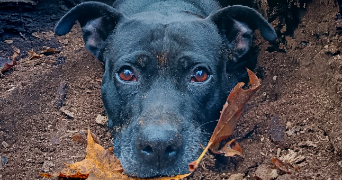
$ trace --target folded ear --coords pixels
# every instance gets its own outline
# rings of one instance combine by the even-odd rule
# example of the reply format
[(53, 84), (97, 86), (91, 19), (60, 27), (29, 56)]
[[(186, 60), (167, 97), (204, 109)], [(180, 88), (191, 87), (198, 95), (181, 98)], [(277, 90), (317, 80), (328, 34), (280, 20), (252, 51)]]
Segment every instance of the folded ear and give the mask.
[(112, 7), (102, 3), (96, 2), (86, 2), (76, 6), (70, 10), (67, 14), (63, 16), (57, 24), (55, 28), (55, 33), (58, 35), (64, 35), (69, 32), (76, 21), (80, 21), (79, 22), (82, 28), (84, 43), (85, 41), (85, 46), (98, 60), (103, 61), (100, 55), (101, 50), (103, 49), (103, 45), (107, 38), (113, 31), (117, 23), (121, 20), (125, 18), (122, 14)]
[(231, 51), (231, 59), (235, 62), (239, 61), (239, 59), (247, 53), (251, 45), (253, 36), (253, 31), (259, 28), (263, 38), (268, 41), (274, 41), (277, 36), (272, 26), (255, 10), (245, 6), (235, 5), (224, 8), (220, 10), (214, 14), (208, 17), (209, 20), (215, 23), (225, 43)]

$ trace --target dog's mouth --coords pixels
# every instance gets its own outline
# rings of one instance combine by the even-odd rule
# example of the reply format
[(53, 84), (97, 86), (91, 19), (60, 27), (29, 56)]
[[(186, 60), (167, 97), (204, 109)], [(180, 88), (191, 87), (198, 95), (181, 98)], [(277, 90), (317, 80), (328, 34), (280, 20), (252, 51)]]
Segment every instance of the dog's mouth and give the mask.
[(180, 131), (177, 130), (168, 124), (150, 126), (139, 132), (134, 128), (134, 124), (132, 124), (121, 132), (121, 136), (114, 139), (114, 154), (119, 158), (125, 173), (133, 177), (146, 178), (165, 176), (170, 176), (189, 173), (188, 164), (196, 159), (202, 151), (201, 145), (200, 145), (203, 140), (202, 134), (200, 129), (196, 129), (193, 124), (189, 122), (182, 126), (188, 126)]

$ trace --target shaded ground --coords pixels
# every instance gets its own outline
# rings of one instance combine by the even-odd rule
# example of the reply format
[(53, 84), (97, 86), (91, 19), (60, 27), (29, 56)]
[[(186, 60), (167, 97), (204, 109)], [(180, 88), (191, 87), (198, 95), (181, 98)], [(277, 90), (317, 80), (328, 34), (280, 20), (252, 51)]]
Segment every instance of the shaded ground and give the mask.
[[(258, 59), (259, 63), (256, 73), (263, 78), (262, 87), (246, 107), (237, 127), (234, 136), (242, 147), (244, 158), (219, 159), (215, 162), (213, 155), (207, 156), (200, 168), (188, 179), (228, 179), (231, 175), (253, 180), (255, 175), (265, 179), (271, 178), (267, 174), (273, 170), (271, 158), (292, 154), (294, 158), (288, 158), (301, 172), (290, 175), (279, 172), (273, 178), (280, 179), (342, 179), (342, 76), (341, 37), (336, 30), (337, 23), (335, 16), (339, 9), (332, 2), (315, 0), (306, 6), (306, 10), (297, 29), (293, 32), (293, 36), (283, 36), (279, 47), (274, 47), (263, 41), (256, 34), (255, 45), (260, 48)], [(6, 73), (0, 80), (0, 155), (6, 157), (8, 162), (0, 168), (0, 179), (43, 179), (37, 173), (57, 171), (67, 163), (79, 161), (85, 157), (85, 146), (72, 141), (70, 137), (76, 132), (90, 128), (102, 141), (105, 147), (111, 146), (111, 139), (106, 127), (95, 122), (97, 115), (102, 114), (104, 110), (100, 96), (100, 81), (103, 70), (102, 64), (96, 60), (84, 47), (79, 26), (75, 26), (70, 34), (59, 38), (48, 31), (53, 29), (55, 19), (42, 23), (37, 34), (34, 27), (30, 30), (26, 24), (22, 32), (23, 36), (19, 33), (1, 35), (0, 57), (7, 57), (13, 54), (12, 45), (21, 50), (18, 63), (14, 70)], [(62, 82), (67, 82), (67, 93), (64, 108), (74, 113), (74, 118), (69, 118), (56, 107), (57, 90)], [(56, 47), (61, 53), (34, 60), (28, 60), (27, 51), (32, 49), (38, 52), (43, 46)], [(56, 14), (46, 14), (50, 17), (61, 16), (65, 11), (60, 6)], [(6, 14), (15, 12), (15, 8), (10, 11), (0, 11), (1, 22), (5, 19)], [(56, 60), (65, 58), (65, 64), (56, 64)], [(13, 40), (12, 44), (4, 43), (5, 39)]]

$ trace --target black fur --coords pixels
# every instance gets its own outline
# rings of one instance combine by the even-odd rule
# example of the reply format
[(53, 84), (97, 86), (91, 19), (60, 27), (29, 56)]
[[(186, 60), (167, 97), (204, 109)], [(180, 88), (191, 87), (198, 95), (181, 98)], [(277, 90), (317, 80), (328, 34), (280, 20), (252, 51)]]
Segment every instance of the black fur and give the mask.
[[(222, 9), (214, 0), (116, 0), (113, 7), (95, 2), (86, 2), (75, 7), (66, 14), (56, 26), (56, 34), (61, 35), (68, 33), (76, 20), (80, 22), (83, 32), (83, 36), (87, 49), (101, 61), (105, 63), (105, 70), (102, 83), (102, 99), (109, 118), (108, 127), (118, 129), (114, 135), (115, 155), (119, 158), (126, 173), (132, 176), (142, 177), (165, 176), (188, 173), (188, 163), (196, 159), (202, 150), (200, 144), (205, 146), (215, 126), (222, 107), (230, 91), (237, 83), (241, 75), (245, 73), (245, 67), (256, 65), (245, 56), (250, 48), (254, 29), (260, 29), (262, 35), (266, 40), (273, 41), (276, 37), (274, 30), (255, 10), (242, 6), (232, 6)], [(191, 82), (191, 77), (197, 69), (207, 70), (209, 76), (205, 82)], [(130, 69), (136, 75), (136, 81), (123, 81), (118, 74), (124, 69)]]

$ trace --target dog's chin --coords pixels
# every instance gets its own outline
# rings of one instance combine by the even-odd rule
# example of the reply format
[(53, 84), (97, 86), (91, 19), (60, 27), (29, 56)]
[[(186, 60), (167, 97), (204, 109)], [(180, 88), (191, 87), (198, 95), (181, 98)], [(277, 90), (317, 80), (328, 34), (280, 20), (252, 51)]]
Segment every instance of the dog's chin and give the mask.
[(207, 141), (207, 137), (204, 137), (200, 129), (195, 129), (193, 125), (189, 125), (192, 127), (187, 129), (187, 131), (182, 133), (183, 135), (183, 142), (185, 142), (179, 152), (175, 162), (173, 164), (163, 168), (159, 168), (155, 166), (149, 164), (145, 162), (138, 157), (136, 147), (134, 143), (137, 137), (133, 131), (131, 131), (130, 127), (122, 131), (121, 137), (115, 138), (114, 142), (115, 146), (114, 151), (115, 156), (119, 158), (120, 161), (125, 173), (133, 177), (146, 178), (166, 176), (173, 176), (181, 174), (185, 174), (189, 173), (189, 169), (188, 164), (193, 161), (197, 159), (203, 149), (201, 147), (201, 143)]

